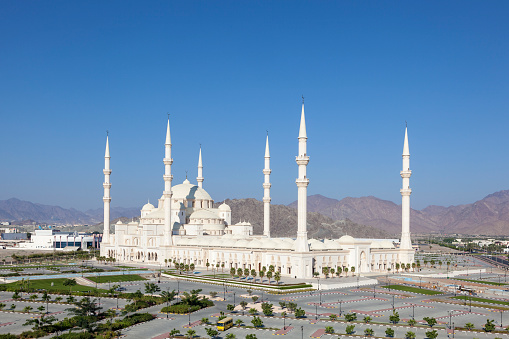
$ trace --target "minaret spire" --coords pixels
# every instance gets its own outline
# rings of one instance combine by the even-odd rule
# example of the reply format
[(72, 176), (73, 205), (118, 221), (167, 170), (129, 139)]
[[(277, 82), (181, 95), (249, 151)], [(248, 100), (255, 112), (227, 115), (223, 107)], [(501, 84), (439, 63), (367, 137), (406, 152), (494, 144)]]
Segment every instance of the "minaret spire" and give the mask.
[(299, 148), (298, 156), (295, 158), (298, 165), (298, 177), (296, 181), (298, 189), (298, 228), (296, 244), (296, 252), (308, 252), (309, 250), (307, 235), (307, 187), (309, 183), (309, 179), (307, 178), (306, 169), (310, 158), (307, 155), (307, 137), (305, 121), (304, 106), (304, 97), (303, 99), (301, 117), (298, 141), (299, 141)]
[(165, 167), (165, 171), (163, 176), (165, 187), (163, 194), (164, 198), (164, 235), (165, 245), (170, 246), (172, 245), (172, 229), (173, 225), (171, 215), (172, 217), (171, 208), (171, 200), (172, 196), (171, 187), (173, 177), (171, 174), (171, 167), (173, 160), (171, 157), (171, 146), (172, 148), (170, 132), (169, 114), (168, 119), (166, 136), (165, 147), (165, 156), (163, 162)]
[(111, 187), (110, 178), (111, 173), (110, 164), (109, 138), (108, 131), (107, 133), (106, 145), (105, 152), (105, 164), (103, 172), (105, 177), (103, 185), (104, 191), (103, 201), (104, 205), (104, 216), (103, 225), (104, 223), (102, 243), (106, 244), (110, 242), (110, 204), (111, 200), (110, 191)]
[(198, 168), (198, 175), (197, 177), (198, 187), (202, 188), (203, 186), (204, 177), (203, 176), (203, 167), (202, 158), (202, 154), (201, 143), (200, 145), (199, 153)]
[(403, 158), (402, 165), (402, 170), (400, 174), (402, 178), (402, 188), (400, 192), (402, 196), (402, 232), (401, 236), (400, 249), (403, 250), (400, 257), (405, 263), (409, 263), (413, 262), (412, 247), (410, 235), (410, 196), (412, 191), (409, 186), (409, 180), (411, 175), (411, 171), (409, 167), (410, 160), (410, 156), (408, 138), (408, 130), (406, 126), (405, 131), (404, 144), (402, 158)]
[(264, 207), (264, 235), (270, 238), (270, 204), (271, 200), (270, 195), (270, 187), (271, 189), (270, 176), (271, 173), (270, 164), (269, 139), (267, 130), (266, 144), (265, 153), (265, 164), (263, 172), (264, 176), (264, 181), (263, 185), (264, 191), (263, 201)]

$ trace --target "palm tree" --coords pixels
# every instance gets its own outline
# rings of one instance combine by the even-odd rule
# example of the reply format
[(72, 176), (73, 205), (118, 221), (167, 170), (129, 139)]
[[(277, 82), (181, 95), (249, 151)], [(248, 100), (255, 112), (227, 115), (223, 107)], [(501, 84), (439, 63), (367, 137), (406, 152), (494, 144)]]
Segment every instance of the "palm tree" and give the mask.
[(275, 279), (277, 285), (278, 285), (280, 280), (281, 280), (281, 275), (279, 271), (276, 271), (274, 275), (274, 279)]
[(351, 268), (352, 275), (355, 276), (355, 273), (354, 275), (355, 271), (355, 267), (353, 265)]
[(236, 272), (235, 268), (232, 267), (230, 270), (230, 275), (232, 276), (232, 280), (234, 277)]
[(263, 277), (265, 276), (265, 272), (262, 268), (262, 270), (260, 270), (258, 274), (259, 274), (261, 281), (262, 284), (263, 282)]
[(330, 271), (332, 278), (334, 276), (335, 270), (334, 268), (331, 268)]
[(273, 272), (269, 270), (266, 274), (267, 277), (269, 281), (269, 284), (271, 284), (272, 273)]
[(242, 276), (243, 272), (242, 268), (238, 268), (237, 270), (237, 274), (239, 278), (239, 281)]
[(342, 272), (342, 267), (337, 267), (337, 268), (336, 274), (339, 278)]
[(64, 286), (69, 286), (70, 288), (70, 295), (72, 295), (72, 287), (76, 285), (77, 285), (77, 283), (75, 279), (65, 279), (63, 283)]
[(345, 276), (348, 276), (348, 269), (349, 271), (348, 267), (346, 267), (344, 268)]
[(251, 273), (251, 276), (253, 277), (253, 281), (254, 283), (257, 275), (257, 273), (255, 269), (254, 269), (252, 269), (250, 273)]

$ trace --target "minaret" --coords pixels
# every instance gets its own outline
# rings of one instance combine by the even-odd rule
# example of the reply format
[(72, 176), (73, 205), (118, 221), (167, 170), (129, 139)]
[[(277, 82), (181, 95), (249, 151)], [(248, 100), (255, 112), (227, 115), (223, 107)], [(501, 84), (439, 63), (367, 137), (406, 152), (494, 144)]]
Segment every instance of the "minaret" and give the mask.
[(264, 235), (270, 239), (270, 201), (271, 203), (270, 192), (271, 185), (270, 182), (270, 176), (271, 172), (270, 165), (270, 157), (269, 146), (268, 131), (267, 133), (265, 155), (265, 164), (263, 172), (264, 176), (264, 181), (263, 185), (264, 191), (263, 201), (264, 205)]
[(110, 165), (109, 139), (108, 133), (107, 133), (106, 147), (105, 152), (105, 165), (103, 171), (105, 177), (103, 185), (104, 191), (103, 201), (104, 203), (104, 223), (102, 243), (109, 243), (110, 227), (110, 204), (111, 200), (110, 191), (111, 186), (110, 179), (111, 172)]
[(402, 230), (400, 248), (403, 249), (412, 249), (412, 246), (410, 236), (410, 200), (411, 190), (409, 186), (409, 180), (411, 175), (411, 171), (409, 168), (410, 157), (408, 139), (408, 135), (407, 128), (405, 128), (404, 146), (402, 155), (403, 161), (403, 166), (402, 170), (400, 174), (402, 178), (402, 189), (400, 190), (402, 197)]
[(204, 179), (203, 174), (202, 153), (201, 146), (200, 144), (199, 156), (198, 167), (198, 174), (197, 179), (196, 177), (198, 183), (198, 187), (201, 188), (203, 187), (203, 183)]
[(172, 148), (170, 132), (169, 116), (168, 118), (167, 129), (165, 145), (165, 157), (163, 160), (165, 167), (165, 172), (163, 176), (165, 187), (163, 194), (164, 198), (164, 233), (165, 245), (170, 246), (172, 245), (172, 232), (171, 211), (171, 200), (172, 196), (171, 187), (173, 177), (171, 174), (171, 167), (173, 160), (171, 157), (171, 146)]
[(309, 161), (309, 157), (307, 155), (307, 139), (304, 109), (304, 97), (303, 99), (301, 117), (299, 135), (298, 139), (299, 143), (299, 152), (296, 161), (298, 165), (298, 178), (296, 182), (298, 189), (298, 228), (296, 244), (296, 252), (308, 252), (309, 250), (307, 235), (307, 187), (309, 183), (309, 180), (306, 175), (306, 167)]

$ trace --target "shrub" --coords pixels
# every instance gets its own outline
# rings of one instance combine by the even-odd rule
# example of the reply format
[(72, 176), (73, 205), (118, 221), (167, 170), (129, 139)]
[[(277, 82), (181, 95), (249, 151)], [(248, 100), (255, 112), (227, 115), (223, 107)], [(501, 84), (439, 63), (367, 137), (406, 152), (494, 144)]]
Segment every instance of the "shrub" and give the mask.
[(426, 337), (430, 339), (436, 339), (438, 336), (438, 332), (435, 330), (430, 330), (432, 331), (427, 331), (426, 333)]
[(263, 322), (260, 318), (255, 316), (252, 320), (251, 323), (254, 325), (252, 326), (259, 328), (257, 327), (261, 327), (263, 326)]
[(346, 326), (346, 334), (353, 334), (354, 332), (355, 325), (350, 325)]
[(364, 330), (364, 334), (367, 336), (371, 336), (374, 335), (374, 330), (370, 328), (368, 328)]
[(385, 335), (388, 337), (394, 337), (395, 331), (391, 328), (387, 328), (385, 331)]
[(405, 339), (415, 339), (416, 337), (415, 333), (411, 331), (407, 331), (409, 332), (406, 332), (405, 337)]
[(325, 329), (325, 333), (332, 334), (334, 333), (334, 330), (332, 326), (326, 326)]
[(345, 315), (345, 320), (349, 322), (357, 320), (357, 316), (356, 313), (348, 313), (346, 314)]

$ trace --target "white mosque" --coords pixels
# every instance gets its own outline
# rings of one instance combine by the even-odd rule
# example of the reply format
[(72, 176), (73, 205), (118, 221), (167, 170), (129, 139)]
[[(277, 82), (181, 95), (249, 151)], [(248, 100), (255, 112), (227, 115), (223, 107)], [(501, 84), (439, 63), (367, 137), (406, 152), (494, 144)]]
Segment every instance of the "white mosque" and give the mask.
[(395, 247), (393, 241), (376, 239), (356, 239), (347, 235), (334, 239), (307, 239), (307, 187), (309, 183), (306, 173), (306, 168), (309, 161), (304, 109), (303, 103), (298, 140), (298, 177), (296, 181), (298, 189), (298, 221), (296, 237), (282, 238), (272, 238), (270, 234), (270, 157), (268, 135), (266, 140), (264, 178), (264, 230), (263, 235), (254, 235), (252, 225), (246, 221), (231, 225), (231, 208), (224, 203), (217, 208), (213, 207), (214, 201), (203, 187), (203, 169), (201, 149), (199, 155), (197, 185), (193, 184), (187, 179), (181, 184), (173, 186), (170, 126), (168, 119), (166, 135), (164, 166), (164, 191), (156, 207), (149, 203), (143, 206), (140, 220), (125, 224), (119, 221), (115, 226), (115, 233), (110, 235), (110, 174), (110, 157), (108, 136), (106, 141), (104, 196), (104, 230), (100, 255), (115, 258), (117, 262), (160, 263), (176, 260), (182, 263), (203, 267), (208, 263), (212, 265), (223, 264), (225, 268), (244, 268), (260, 270), (264, 266), (273, 265), (282, 275), (300, 278), (312, 278), (315, 271), (321, 273), (323, 267), (336, 268), (355, 267), (358, 273), (393, 271), (396, 263), (413, 263), (414, 257), (410, 236), (410, 180), (408, 135), (405, 129), (403, 156), (403, 169), (400, 174), (403, 180), (402, 194), (402, 232), (399, 247)]

